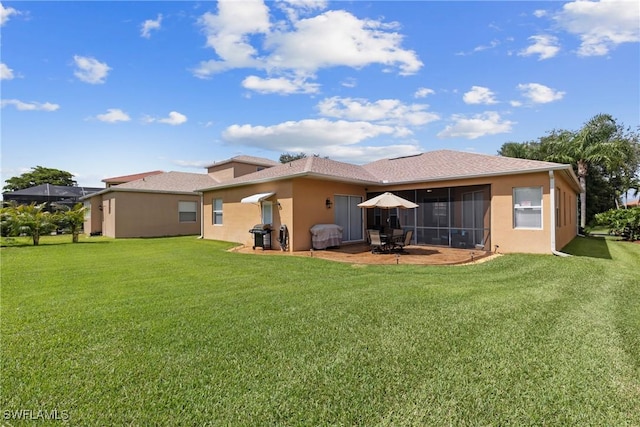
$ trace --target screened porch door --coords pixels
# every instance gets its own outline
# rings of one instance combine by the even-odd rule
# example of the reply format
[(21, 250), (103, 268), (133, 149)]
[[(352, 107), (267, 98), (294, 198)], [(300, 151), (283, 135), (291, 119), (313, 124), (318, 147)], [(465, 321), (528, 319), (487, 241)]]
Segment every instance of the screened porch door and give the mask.
[(363, 209), (357, 206), (357, 205), (363, 201), (361, 196), (352, 196), (336, 195), (334, 197), (335, 219), (335, 223), (343, 228), (343, 241), (347, 242), (352, 241), (358, 241), (363, 240)]

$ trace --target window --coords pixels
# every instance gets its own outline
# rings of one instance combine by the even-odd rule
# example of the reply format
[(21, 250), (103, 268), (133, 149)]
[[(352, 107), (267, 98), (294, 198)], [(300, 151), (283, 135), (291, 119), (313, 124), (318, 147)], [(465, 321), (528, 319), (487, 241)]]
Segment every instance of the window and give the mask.
[(212, 223), (215, 225), (222, 225), (223, 223), (223, 200), (220, 198), (214, 198), (212, 204)]
[(270, 201), (263, 201), (262, 204), (262, 223), (265, 224), (272, 224), (273, 222), (273, 203)]
[(193, 201), (179, 201), (179, 222), (196, 222), (197, 216), (197, 202)]
[(513, 189), (514, 224), (514, 228), (542, 229), (542, 187), (521, 187)]

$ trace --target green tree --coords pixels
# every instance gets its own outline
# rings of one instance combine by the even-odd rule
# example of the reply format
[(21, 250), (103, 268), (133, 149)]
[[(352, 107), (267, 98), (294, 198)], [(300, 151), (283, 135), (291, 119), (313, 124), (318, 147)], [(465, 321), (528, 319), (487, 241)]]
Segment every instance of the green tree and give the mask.
[(600, 114), (591, 119), (578, 131), (554, 130), (535, 141), (521, 143), (509, 142), (503, 144), (497, 154), (505, 156), (572, 164), (583, 189), (580, 202), (581, 223), (583, 227), (595, 214), (618, 206), (621, 199), (628, 191), (639, 187), (640, 159), (640, 146), (638, 142), (638, 132), (625, 131), (610, 115)]
[(2, 191), (15, 191), (43, 184), (47, 184), (65, 186), (77, 186), (77, 182), (73, 178), (74, 175), (68, 172), (56, 169), (48, 168), (40, 166), (36, 166), (29, 172), (24, 173), (19, 176), (10, 178), (5, 181), (5, 186)]
[(541, 156), (540, 143), (531, 141), (529, 142), (520, 143), (514, 142), (508, 142), (503, 144), (498, 152), (499, 156), (518, 158), (536, 160), (540, 160)]
[(10, 235), (15, 235), (26, 234), (32, 237), (34, 246), (39, 246), (40, 236), (49, 233), (55, 229), (57, 224), (55, 216), (49, 212), (45, 210), (46, 203), (40, 204), (33, 203), (29, 205), (10, 205), (2, 209), (2, 218), (6, 223)]
[(580, 195), (580, 224), (582, 228), (586, 227), (587, 209), (587, 188), (586, 181), (590, 164), (598, 164), (609, 170), (613, 169), (624, 162), (628, 153), (628, 141), (621, 137), (620, 128), (613, 117), (607, 114), (598, 114), (585, 123), (583, 127), (577, 132), (561, 131), (550, 142), (553, 146), (549, 160), (576, 165), (578, 178), (583, 191)]
[(56, 216), (56, 221), (59, 227), (66, 229), (72, 234), (72, 243), (78, 243), (80, 231), (83, 229), (86, 209), (82, 203), (78, 203), (72, 208), (66, 205), (57, 205), (53, 206), (57, 209)]
[(308, 157), (305, 153), (301, 152), (302, 153), (295, 154), (285, 153), (281, 154), (279, 159), (280, 163), (284, 163), (283, 164), (291, 162), (300, 159)]

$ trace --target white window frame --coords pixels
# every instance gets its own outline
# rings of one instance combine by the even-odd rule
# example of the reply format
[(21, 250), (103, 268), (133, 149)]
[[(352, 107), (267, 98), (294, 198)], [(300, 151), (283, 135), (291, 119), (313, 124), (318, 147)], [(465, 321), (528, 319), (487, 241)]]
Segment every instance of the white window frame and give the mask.
[[(212, 224), (215, 225), (223, 225), (223, 199), (221, 198), (213, 198), (212, 201)], [(216, 201), (219, 201), (219, 209), (216, 209)], [(216, 220), (219, 218), (219, 221)]]
[(197, 222), (197, 218), (198, 204), (196, 201), (179, 201), (178, 203), (179, 223), (193, 223)]
[[(513, 214), (513, 229), (522, 229), (539, 230), (543, 229), (543, 190), (541, 186), (536, 186), (534, 187), (514, 187), (512, 196)], [(523, 213), (528, 211), (535, 212), (536, 210), (539, 214), (539, 226), (528, 226), (518, 225), (518, 212)], [(517, 193), (519, 190), (538, 191), (540, 196), (539, 200), (518, 200)]]

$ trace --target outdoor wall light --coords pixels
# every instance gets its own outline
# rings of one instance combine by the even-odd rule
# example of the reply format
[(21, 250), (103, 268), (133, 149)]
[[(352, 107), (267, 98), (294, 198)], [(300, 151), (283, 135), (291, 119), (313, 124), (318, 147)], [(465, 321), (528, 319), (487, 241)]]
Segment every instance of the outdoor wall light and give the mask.
[(329, 209), (332, 207), (332, 203), (330, 199), (331, 198), (327, 198), (325, 202), (326, 208)]

